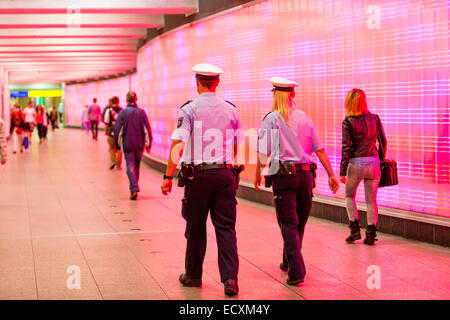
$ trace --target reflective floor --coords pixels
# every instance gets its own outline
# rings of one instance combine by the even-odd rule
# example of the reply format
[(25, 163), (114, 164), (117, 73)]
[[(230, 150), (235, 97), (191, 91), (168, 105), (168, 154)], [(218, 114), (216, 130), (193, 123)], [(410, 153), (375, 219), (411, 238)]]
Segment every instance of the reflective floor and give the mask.
[[(217, 263), (217, 251), (212, 224), (208, 221), (209, 240), (205, 262), (202, 288), (183, 288), (178, 281), (178, 275), (184, 271), (184, 221), (180, 214), (180, 208), (182, 189), (175, 187), (169, 198), (160, 194), (161, 175), (143, 166), (141, 174), (141, 193), (137, 202), (129, 201), (128, 181), (124, 170), (109, 170), (106, 136), (100, 132), (98, 142), (93, 141), (88, 134), (75, 130), (62, 130), (49, 134), (49, 141), (40, 146), (35, 136), (31, 149), (22, 154), (9, 154), (9, 162), (0, 169), (0, 299), (226, 299), (219, 278)], [(273, 208), (240, 199), (238, 207), (237, 233), (240, 262), (239, 284), (240, 292), (237, 299), (450, 299), (450, 249), (379, 233), (379, 241), (375, 247), (368, 247), (359, 242), (353, 245), (343, 242), (349, 230), (346, 226), (310, 217), (306, 230), (303, 253), (307, 268), (306, 282), (296, 287), (284, 285), (287, 275), (278, 269), (281, 258), (282, 243)]]

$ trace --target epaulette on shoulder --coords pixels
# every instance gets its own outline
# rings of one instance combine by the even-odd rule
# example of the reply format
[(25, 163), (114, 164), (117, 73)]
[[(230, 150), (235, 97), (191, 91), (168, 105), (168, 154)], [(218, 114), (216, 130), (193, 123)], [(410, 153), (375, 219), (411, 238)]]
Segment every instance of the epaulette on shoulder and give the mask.
[(193, 101), (194, 100), (190, 100), (188, 101), (181, 106), (180, 109), (182, 108)]
[(263, 118), (263, 122), (267, 116), (273, 112), (268, 112), (270, 113), (267, 113), (265, 117)]
[(235, 105), (229, 101), (225, 100), (225, 102), (226, 102), (236, 108), (237, 108), (236, 105)]

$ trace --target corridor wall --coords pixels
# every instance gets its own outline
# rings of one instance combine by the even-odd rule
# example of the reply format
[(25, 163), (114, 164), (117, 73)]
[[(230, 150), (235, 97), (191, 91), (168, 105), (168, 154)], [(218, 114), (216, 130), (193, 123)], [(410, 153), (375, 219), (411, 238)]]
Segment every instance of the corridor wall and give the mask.
[[(259, 128), (263, 117), (270, 111), (272, 96), (269, 77), (281, 76), (300, 82), (295, 101), (298, 108), (302, 109), (312, 118), (337, 175), (341, 156), (341, 123), (345, 116), (344, 103), (346, 93), (354, 87), (362, 88), (367, 94), (369, 109), (381, 117), (388, 139), (388, 158), (398, 161), (400, 182), (398, 186), (380, 189), (378, 199), (382, 206), (435, 215), (450, 217), (450, 156), (449, 63), (450, 59), (448, 22), (450, 5), (447, 0), (425, 1), (401, 0), (381, 1), (299, 0), (262, 1), (180, 28), (151, 41), (139, 51), (133, 87), (139, 95), (140, 105), (148, 111), (155, 139), (152, 154), (160, 159), (167, 159), (170, 143), (170, 135), (176, 125), (179, 109), (186, 101), (196, 97), (195, 80), (191, 71), (193, 65), (202, 62), (213, 63), (224, 70), (218, 94), (236, 105), (245, 129)], [(75, 100), (95, 94), (99, 97), (102, 86), (112, 88), (122, 79), (66, 87), (66, 98)], [(318, 194), (330, 197), (344, 198), (343, 187), (335, 196), (328, 190), (326, 172), (319, 165)], [(253, 177), (253, 166), (248, 166), (242, 178), (250, 181)], [(74, 106), (67, 120), (71, 122), (84, 102)], [(356, 200), (364, 201), (364, 192), (361, 188)]]

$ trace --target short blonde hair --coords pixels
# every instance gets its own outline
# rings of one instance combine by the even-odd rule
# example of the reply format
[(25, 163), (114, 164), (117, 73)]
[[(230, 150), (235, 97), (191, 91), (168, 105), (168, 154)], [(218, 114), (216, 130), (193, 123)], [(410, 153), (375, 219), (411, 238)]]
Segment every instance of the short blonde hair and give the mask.
[(291, 93), (286, 91), (281, 91), (275, 90), (274, 93), (274, 98), (272, 107), (272, 111), (278, 111), (280, 117), (282, 116), (285, 120), (288, 125), (290, 126), (290, 118), (291, 110), (293, 103), (293, 101), (291, 97)]
[(363, 90), (355, 88), (348, 92), (345, 103), (346, 111), (346, 116), (357, 116), (361, 115), (366, 112), (367, 108), (367, 105), (366, 96)]

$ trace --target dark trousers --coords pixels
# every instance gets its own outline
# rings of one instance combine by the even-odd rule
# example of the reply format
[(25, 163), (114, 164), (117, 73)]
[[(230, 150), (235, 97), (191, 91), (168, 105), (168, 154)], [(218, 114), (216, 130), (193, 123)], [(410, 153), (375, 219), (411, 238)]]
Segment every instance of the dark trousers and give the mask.
[(124, 156), (126, 161), (127, 171), (127, 175), (129, 179), (130, 184), (130, 188), (129, 186), (131, 192), (136, 191), (140, 191), (139, 184), (138, 186), (139, 177), (140, 165), (143, 153), (143, 150), (134, 150), (136, 151), (128, 152), (124, 152)]
[(186, 228), (185, 235), (187, 242), (185, 262), (186, 275), (194, 279), (202, 279), (202, 266), (205, 255), (207, 243), (207, 237), (206, 224), (209, 211), (215, 230), (218, 251), (218, 263), (222, 283), (229, 279), (237, 280), (237, 276), (239, 267), (239, 262), (237, 250), (235, 225), (236, 221), (236, 192), (237, 186), (235, 178), (232, 172), (226, 169), (213, 169), (203, 171), (198, 173), (195, 179), (186, 183), (184, 195), (182, 202), (182, 215), (186, 222)]
[(46, 137), (45, 130), (46, 129), (44, 125), (45, 124), (37, 124), (38, 132), (39, 139), (42, 139)]
[(278, 223), (280, 227), (284, 243), (283, 248), (283, 264), (288, 267), (288, 272), (289, 278), (293, 280), (302, 279), (305, 277), (306, 271), (301, 251), (305, 226), (311, 210), (312, 204), (313, 177), (311, 172), (307, 171), (300, 171), (292, 176), (275, 176), (273, 182), (273, 188), (276, 211)]
[(97, 139), (98, 133), (98, 121), (92, 121), (91, 119), (90, 124), (91, 122), (91, 127), (92, 135), (93, 139)]

